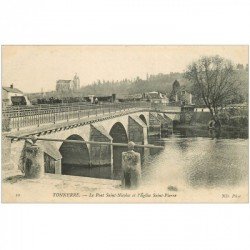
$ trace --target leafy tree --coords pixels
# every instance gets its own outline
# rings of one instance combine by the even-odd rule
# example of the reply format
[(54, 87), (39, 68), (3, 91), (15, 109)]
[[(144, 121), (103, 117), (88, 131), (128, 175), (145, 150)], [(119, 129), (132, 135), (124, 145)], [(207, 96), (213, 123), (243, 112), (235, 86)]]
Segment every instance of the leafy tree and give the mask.
[(234, 66), (232, 62), (226, 59), (219, 56), (213, 56), (209, 57), (205, 56), (199, 59), (188, 66), (186, 71), (184, 75), (193, 85), (193, 90), (195, 95), (197, 99), (202, 99), (205, 104), (209, 109), (213, 119), (216, 124), (220, 125), (219, 110), (232, 101), (239, 91), (239, 80), (236, 76), (236, 71)]

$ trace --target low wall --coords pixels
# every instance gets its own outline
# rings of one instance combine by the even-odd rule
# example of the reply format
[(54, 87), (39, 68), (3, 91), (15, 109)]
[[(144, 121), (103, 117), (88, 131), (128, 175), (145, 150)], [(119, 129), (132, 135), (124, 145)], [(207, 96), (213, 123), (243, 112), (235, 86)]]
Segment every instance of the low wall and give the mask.
[(191, 123), (195, 123), (208, 124), (209, 122), (212, 118), (211, 114), (208, 112), (194, 112), (191, 120)]
[(202, 124), (208, 124), (209, 122), (212, 118), (210, 113), (208, 112), (200, 112), (186, 111), (182, 111), (180, 115), (180, 124), (197, 124), (195, 123)]

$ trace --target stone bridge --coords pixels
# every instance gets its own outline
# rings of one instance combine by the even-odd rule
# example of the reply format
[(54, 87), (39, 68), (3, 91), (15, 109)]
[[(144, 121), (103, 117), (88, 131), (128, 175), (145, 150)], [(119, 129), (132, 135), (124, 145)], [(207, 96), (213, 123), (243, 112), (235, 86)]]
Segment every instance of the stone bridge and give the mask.
[[(29, 140), (10, 139), (8, 136), (13, 136), (17, 137), (35, 135), (39, 137), (51, 139), (64, 139), (102, 142), (125, 143), (132, 141), (137, 144), (148, 145), (148, 135), (160, 135), (163, 128), (173, 126), (173, 121), (179, 120), (179, 112), (169, 112), (157, 110), (150, 110), (143, 108), (135, 108), (127, 110), (122, 110), (118, 112), (103, 114), (91, 117), (92, 116), (54, 124), (48, 124), (37, 127), (30, 126), (18, 131), (11, 131), (2, 133), (3, 149), (2, 155), (3, 159), (3, 170), (15, 170), (23, 168), (26, 163), (22, 161), (24, 157), (24, 148), (30, 143)], [(121, 166), (121, 158), (122, 152), (128, 150), (124, 147), (99, 144), (80, 144), (65, 142), (37, 141), (44, 154), (44, 169), (45, 173), (72, 175), (100, 178), (115, 179), (120, 178)], [(149, 153), (149, 149), (139, 147), (136, 151), (140, 152), (143, 158)]]

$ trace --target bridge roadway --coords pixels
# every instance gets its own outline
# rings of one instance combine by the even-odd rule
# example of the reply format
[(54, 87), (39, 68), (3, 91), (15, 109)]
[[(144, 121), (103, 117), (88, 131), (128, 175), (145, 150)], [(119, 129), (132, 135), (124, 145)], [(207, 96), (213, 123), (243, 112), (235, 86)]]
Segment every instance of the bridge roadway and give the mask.
[[(173, 121), (179, 119), (179, 112), (171, 111), (167, 111), (159, 108), (139, 107), (131, 107), (117, 111), (117, 110), (93, 114), (88, 116), (80, 117), (78, 116), (74, 119), (68, 120), (57, 120), (56, 123), (32, 125), (18, 129), (10, 129), (10, 131), (2, 133), (3, 151), (3, 169), (24, 169), (28, 163), (27, 158), (23, 163), (25, 148), (29, 145), (29, 141), (8, 139), (9, 135), (18, 137), (35, 135), (50, 139), (77, 140), (101, 142), (126, 143), (133, 141), (137, 144), (148, 145), (148, 136), (153, 134), (158, 136), (165, 125), (172, 126)], [(82, 176), (99, 178), (114, 179), (120, 178), (121, 166), (121, 155), (126, 149), (120, 147), (108, 145), (92, 145), (60, 142), (53, 142), (39, 141), (37, 143), (44, 153), (44, 169), (45, 173)], [(142, 161), (149, 153), (149, 149), (139, 148), (136, 150), (141, 153)]]
[(84, 103), (78, 103), (70, 105), (61, 104), (59, 105), (43, 105), (27, 107), (9, 107), (2, 111), (3, 116), (3, 120), (2, 125), (3, 131), (13, 131), (22, 129), (22, 128), (34, 126), (38, 127), (45, 124), (54, 124), (77, 119), (79, 120), (84, 117), (88, 117), (99, 116), (105, 114), (110, 114), (115, 113), (120, 111), (124, 111), (136, 108), (146, 108), (150, 110), (158, 110), (158, 112), (164, 111), (170, 114), (176, 114), (180, 112), (180, 108), (157, 104), (158, 105), (153, 105), (147, 102), (132, 102), (128, 103), (111, 103), (99, 105), (88, 105)]
[(94, 115), (96, 116), (101, 114), (110, 113), (123, 110), (127, 110), (134, 107), (141, 107), (142, 103), (140, 106), (136, 103), (130, 104), (131, 103), (119, 104), (113, 104), (93, 105), (89, 105), (78, 103), (79, 104), (64, 105), (66, 104), (54, 105), (49, 105), (43, 106), (39, 105), (27, 107), (9, 107), (3, 110), (3, 128), (5, 131), (12, 130), (18, 130), (24, 127), (35, 126), (39, 127), (42, 124), (57, 123), (63, 121), (68, 121), (73, 119), (79, 119), (83, 117), (89, 117)]
[(114, 119), (114, 118), (138, 112), (142, 112), (149, 109), (139, 108), (132, 108), (128, 110), (114, 111), (110, 113), (98, 114), (96, 115), (94, 114), (80, 118), (81, 119), (77, 118), (67, 121), (68, 120), (57, 121), (57, 123), (48, 123), (37, 126), (30, 125), (19, 130), (13, 130), (10, 132), (5, 134), (18, 137), (26, 136), (30, 136), (35, 135), (39, 136), (43, 134), (50, 133), (62, 130), (63, 129), (72, 129), (78, 127), (83, 126), (110, 119)]

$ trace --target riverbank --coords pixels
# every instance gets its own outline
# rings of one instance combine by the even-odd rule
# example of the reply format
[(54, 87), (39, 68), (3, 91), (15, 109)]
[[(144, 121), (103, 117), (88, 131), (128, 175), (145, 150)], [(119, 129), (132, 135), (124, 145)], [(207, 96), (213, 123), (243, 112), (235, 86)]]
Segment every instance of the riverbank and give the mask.
[[(232, 130), (233, 131), (245, 132), (248, 131), (248, 110), (243, 109), (245, 110), (231, 109), (233, 110), (223, 110), (225, 111), (219, 113), (219, 117), (221, 125), (222, 125), (221, 130), (228, 131)], [(180, 124), (177, 124), (179, 128), (191, 128), (204, 129), (208, 128), (208, 125), (213, 119), (210, 113), (208, 112), (197, 112), (185, 111), (187, 112), (182, 112), (180, 118)]]
[(185, 133), (188, 137), (191, 136), (197, 136), (212, 137), (231, 138), (248, 138), (248, 127), (240, 127), (234, 126), (224, 125), (218, 130), (209, 129), (207, 124), (201, 123), (197, 123), (193, 124), (180, 124), (175, 126), (173, 130), (176, 132), (180, 131), (183, 135), (183, 131), (185, 131)]
[[(208, 129), (208, 124), (200, 123), (196, 123), (194, 124), (179, 124), (174, 127), (177, 128), (188, 128), (186, 129), (191, 128), (204, 129)], [(221, 129), (228, 130), (235, 130), (244, 131), (248, 131), (248, 126), (246, 127), (241, 127), (229, 125), (223, 125), (222, 124)]]

